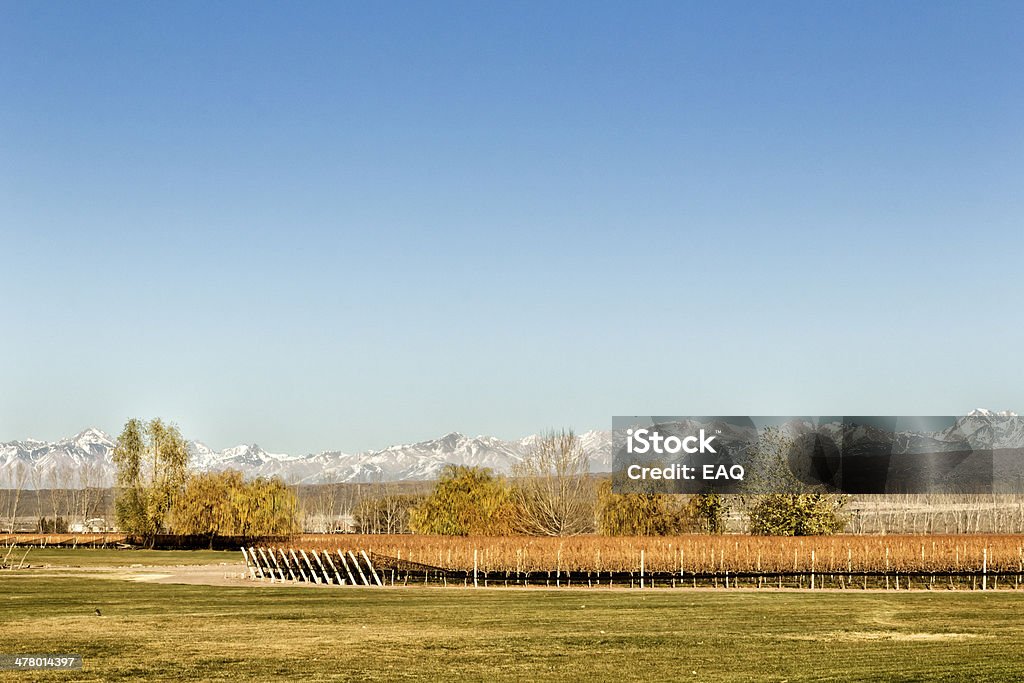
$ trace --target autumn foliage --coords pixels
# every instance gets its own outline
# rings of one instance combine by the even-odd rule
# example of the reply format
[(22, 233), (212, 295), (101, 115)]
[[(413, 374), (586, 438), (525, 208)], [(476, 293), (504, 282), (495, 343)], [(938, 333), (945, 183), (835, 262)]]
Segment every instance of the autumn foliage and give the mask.
[(229, 470), (223, 472), (194, 474), (190, 476), (182, 492), (177, 496), (172, 511), (173, 529), (177, 534), (207, 536), (211, 539), (218, 536), (253, 537), (288, 535), (298, 531), (298, 504), (295, 494), (279, 478), (246, 480), (240, 472)]

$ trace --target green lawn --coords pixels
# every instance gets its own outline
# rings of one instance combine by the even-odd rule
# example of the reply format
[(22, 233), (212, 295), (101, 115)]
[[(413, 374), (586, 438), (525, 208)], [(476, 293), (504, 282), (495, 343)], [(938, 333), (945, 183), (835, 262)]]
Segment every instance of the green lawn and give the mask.
[(140, 678), (256, 681), (273, 680), (697, 680), (1002, 680), (1018, 678), (1024, 670), (1024, 593), (910, 592), (906, 593), (647, 591), (431, 588), (379, 589), (324, 587), (215, 587), (135, 583), (115, 579), (9, 573), (0, 573), (0, 654), (77, 653), (86, 659), (82, 672), (0, 673), (0, 680), (132, 680)]

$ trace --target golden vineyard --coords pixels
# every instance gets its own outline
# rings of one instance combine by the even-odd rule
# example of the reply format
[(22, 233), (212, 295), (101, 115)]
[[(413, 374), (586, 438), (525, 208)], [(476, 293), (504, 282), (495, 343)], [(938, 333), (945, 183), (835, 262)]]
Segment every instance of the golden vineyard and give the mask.
[(326, 535), (306, 534), (295, 540), (305, 548), (331, 550), (365, 550), (374, 554), (447, 570), (468, 571), (475, 567), (484, 572), (630, 572), (639, 571), (642, 561), (647, 572), (692, 573), (884, 572), (919, 573), (993, 572), (1024, 573), (1024, 535), (933, 535), (778, 537), (690, 535), (665, 537), (622, 537), (582, 536), (562, 538), (513, 536), (501, 537), (453, 537), (410, 535)]

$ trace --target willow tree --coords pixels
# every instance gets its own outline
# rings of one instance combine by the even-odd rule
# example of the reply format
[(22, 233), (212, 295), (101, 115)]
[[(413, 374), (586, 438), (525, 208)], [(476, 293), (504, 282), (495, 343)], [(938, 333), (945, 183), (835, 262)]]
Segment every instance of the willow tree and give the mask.
[(211, 548), (218, 537), (238, 536), (247, 538), (290, 535), (298, 531), (298, 502), (294, 491), (286, 486), (279, 478), (245, 481), (241, 471), (227, 470), (222, 472), (210, 472), (190, 475), (182, 493), (178, 497), (173, 509), (174, 532), (182, 534), (207, 536)]
[(610, 536), (653, 535), (666, 535), (679, 533), (678, 511), (673, 509), (673, 502), (669, 495), (636, 493), (614, 494), (611, 480), (603, 480), (598, 488), (597, 524), (599, 533)]
[(290, 535), (299, 531), (299, 505), (297, 496), (294, 490), (278, 477), (268, 479), (257, 478), (233, 492), (237, 529), (237, 534), (246, 537)]
[(112, 459), (117, 467), (115, 513), (118, 526), (125, 533), (142, 537), (151, 545), (155, 535), (167, 531), (169, 513), (182, 489), (187, 476), (188, 454), (184, 440), (176, 426), (155, 418), (147, 422), (132, 418), (128, 421), (118, 438)]
[(176, 501), (173, 510), (173, 528), (176, 533), (188, 535), (203, 535), (209, 537), (211, 548), (215, 537), (219, 536), (236, 535), (238, 526), (235, 500), (237, 491), (245, 486), (242, 473), (232, 470), (221, 472), (196, 473), (190, 476), (183, 491)]
[(448, 465), (442, 471), (440, 478), (431, 494), (409, 511), (409, 526), (416, 533), (463, 536), (468, 535), (500, 535), (509, 532), (513, 515), (509, 492), (503, 480), (495, 476), (489, 468)]

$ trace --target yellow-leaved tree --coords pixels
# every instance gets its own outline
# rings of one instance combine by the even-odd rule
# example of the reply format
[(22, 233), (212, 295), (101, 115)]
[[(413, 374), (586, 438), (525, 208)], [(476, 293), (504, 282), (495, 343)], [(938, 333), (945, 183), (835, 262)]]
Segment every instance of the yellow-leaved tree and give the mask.
[(508, 489), (503, 479), (497, 477), (487, 468), (447, 465), (443, 470), (440, 478), (431, 494), (409, 511), (409, 525), (415, 533), (449, 535), (501, 535), (509, 532), (514, 517), (513, 506)]
[(229, 470), (221, 472), (196, 473), (190, 477), (174, 508), (173, 521), (175, 533), (207, 536), (211, 547), (217, 537), (240, 537), (248, 539), (265, 536), (285, 536), (298, 532), (299, 505), (295, 493), (278, 478), (268, 479), (260, 478), (247, 482), (240, 471)]
[(168, 532), (168, 515), (185, 484), (189, 456), (183, 439), (177, 427), (158, 418), (145, 422), (133, 418), (128, 421), (118, 438), (113, 457), (117, 469), (115, 511), (118, 527), (125, 533), (140, 537), (151, 546), (156, 534)]

